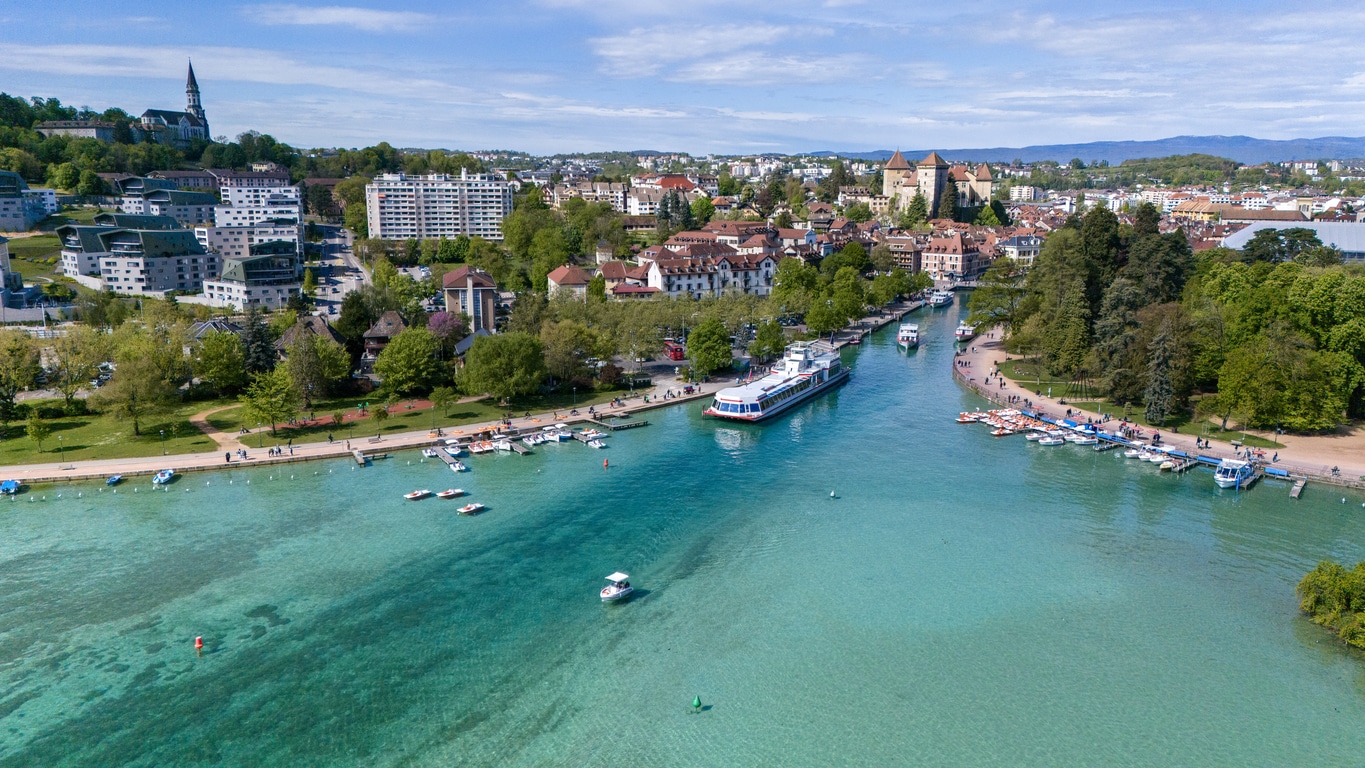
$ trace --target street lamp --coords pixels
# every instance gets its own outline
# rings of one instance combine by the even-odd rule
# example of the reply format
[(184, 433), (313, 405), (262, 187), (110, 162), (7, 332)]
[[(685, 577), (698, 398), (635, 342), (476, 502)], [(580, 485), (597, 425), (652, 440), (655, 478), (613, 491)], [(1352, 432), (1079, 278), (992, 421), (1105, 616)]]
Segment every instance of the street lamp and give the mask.
[(158, 431), (161, 439), (161, 443), (163, 450), (163, 456), (167, 455), (164, 443), (165, 434), (164, 429)]
[(64, 462), (64, 454), (62, 442), (63, 438), (60, 434), (57, 437), (59, 444), (59, 463)]
[(576, 408), (576, 386), (572, 386), (573, 396), (573, 403)]
[(262, 424), (259, 421), (257, 426), (258, 438), (258, 448), (263, 448), (263, 434), (261, 431)]

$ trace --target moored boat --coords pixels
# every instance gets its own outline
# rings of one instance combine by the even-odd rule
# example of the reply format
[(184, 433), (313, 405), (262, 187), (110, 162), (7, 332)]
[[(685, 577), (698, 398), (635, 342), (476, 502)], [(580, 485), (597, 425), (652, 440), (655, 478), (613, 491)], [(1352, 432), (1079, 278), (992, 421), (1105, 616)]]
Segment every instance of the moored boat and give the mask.
[(960, 322), (955, 331), (955, 341), (962, 342), (968, 341), (975, 337), (977, 333), (976, 326), (968, 323), (965, 320)]
[(1130, 447), (1124, 450), (1123, 455), (1126, 458), (1130, 459), (1139, 458), (1141, 452), (1139, 449)]
[(1037, 442), (1038, 445), (1047, 446), (1053, 446), (1062, 445), (1066, 442), (1063, 438), (1052, 434), (1047, 434), (1039, 439)]
[(1025, 439), (1031, 442), (1038, 441), (1045, 436), (1045, 433), (1036, 430), (1032, 430), (1025, 435)]
[(0, 481), (0, 495), (16, 496), (20, 491), (20, 485), (19, 481), (11, 479), (9, 480)]
[(1214, 479), (1216, 484), (1221, 488), (1237, 488), (1244, 487), (1254, 474), (1254, 467), (1250, 462), (1233, 459), (1223, 459), (1215, 471)]
[(106, 486), (115, 486), (122, 482), (124, 478), (121, 474), (115, 474), (106, 479)]
[(437, 450), (433, 448), (426, 448), (422, 450), (422, 455), (427, 458), (438, 458), (439, 454)]
[(404, 495), (405, 500), (420, 500), (432, 495), (431, 491), (427, 489), (423, 489), (419, 490), (415, 490)]
[(435, 493), (436, 497), (442, 499), (448, 499), (463, 496), (465, 492), (461, 489), (448, 489)]
[(1099, 442), (1097, 438), (1092, 435), (1081, 434), (1073, 441), (1077, 445), (1095, 445)]
[(795, 342), (786, 348), (783, 358), (768, 375), (741, 385), (724, 389), (716, 393), (711, 404), (704, 411), (704, 415), (742, 421), (755, 422), (785, 411), (801, 402), (847, 381), (851, 371), (842, 365), (839, 352), (826, 341)]
[(595, 449), (603, 449), (607, 447), (605, 442), (600, 439), (594, 439), (587, 441), (587, 445)]
[(992, 430), (991, 435), (997, 437), (1007, 436), (1014, 434), (1014, 431), (1004, 426)]
[(624, 599), (634, 591), (629, 582), (629, 575), (621, 572), (616, 572), (606, 577), (609, 584), (600, 590), (600, 597), (603, 602), (612, 602)]
[(456, 460), (449, 465), (452, 471), (457, 472), (463, 472), (468, 470), (468, 467), (462, 461)]
[(165, 469), (156, 473), (152, 481), (154, 485), (164, 485), (170, 482), (174, 478), (176, 473), (173, 469)]
[(474, 515), (485, 509), (485, 505), (476, 502), (465, 505), (458, 509), (458, 513), (462, 515)]

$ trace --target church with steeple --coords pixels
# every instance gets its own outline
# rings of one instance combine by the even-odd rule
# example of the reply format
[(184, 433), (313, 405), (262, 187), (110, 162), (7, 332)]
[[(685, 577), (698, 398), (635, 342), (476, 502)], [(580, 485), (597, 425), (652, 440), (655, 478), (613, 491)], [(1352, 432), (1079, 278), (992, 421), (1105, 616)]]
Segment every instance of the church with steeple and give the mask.
[(142, 135), (141, 139), (175, 146), (179, 148), (187, 147), (194, 139), (211, 140), (208, 122), (202, 105), (199, 87), (191, 63), (188, 69), (186, 88), (187, 103), (184, 112), (153, 109), (148, 109), (143, 113), (137, 126)]

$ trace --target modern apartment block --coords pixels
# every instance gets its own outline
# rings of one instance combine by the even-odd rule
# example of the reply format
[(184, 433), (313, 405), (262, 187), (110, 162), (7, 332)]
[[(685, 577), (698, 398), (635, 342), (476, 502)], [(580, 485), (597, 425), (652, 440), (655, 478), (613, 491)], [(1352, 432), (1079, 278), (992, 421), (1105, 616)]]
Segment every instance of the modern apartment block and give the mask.
[(142, 193), (126, 195), (122, 198), (120, 208), (124, 214), (155, 216), (167, 216), (173, 218), (183, 226), (190, 227), (214, 222), (217, 200), (212, 194), (204, 192), (158, 189), (150, 189)]
[(512, 210), (512, 188), (510, 183), (492, 174), (472, 174), (463, 170), (459, 176), (436, 174), (410, 177), (404, 174), (383, 174), (366, 187), (369, 236), (382, 239), (403, 239), (454, 238), (462, 235), (495, 240), (502, 240), (501, 222)]
[(292, 297), (302, 289), (297, 252), (293, 244), (281, 240), (251, 246), (247, 255), (225, 257), (221, 275), (203, 283), (203, 296), (211, 306), (231, 306), (240, 311), (252, 305), (272, 309), (284, 307)]
[(244, 227), (255, 226), (268, 221), (292, 220), (298, 225), (303, 219), (300, 191), (296, 186), (275, 187), (222, 187), (224, 204), (216, 207), (214, 221), (217, 227)]
[(216, 255), (205, 252), (189, 230), (143, 230), (115, 228), (98, 235), (104, 251), (100, 258), (100, 278), (104, 287), (116, 293), (128, 295), (161, 295), (168, 291), (199, 292), (204, 280), (218, 273), (219, 261)]
[(297, 220), (280, 219), (278, 220), (265, 220), (249, 226), (195, 227), (196, 240), (207, 250), (215, 252), (224, 258), (242, 258), (250, 255), (251, 249), (255, 245), (272, 242), (287, 242), (292, 244), (297, 252), (299, 247), (300, 229)]
[(33, 190), (30, 190), (27, 184), (19, 174), (7, 171), (0, 170), (0, 231), (26, 231), (47, 215), (44, 199)]

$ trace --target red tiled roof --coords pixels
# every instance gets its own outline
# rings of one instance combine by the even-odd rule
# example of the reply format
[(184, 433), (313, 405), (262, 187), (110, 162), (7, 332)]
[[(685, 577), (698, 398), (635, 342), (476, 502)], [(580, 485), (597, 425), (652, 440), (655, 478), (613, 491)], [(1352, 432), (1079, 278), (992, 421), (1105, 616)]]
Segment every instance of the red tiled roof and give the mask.
[(443, 287), (448, 288), (466, 288), (467, 277), (473, 275), (473, 284), (475, 288), (496, 288), (496, 283), (487, 272), (464, 265), (448, 273), (443, 277)]
[(896, 150), (886, 164), (883, 170), (888, 170), (905, 171), (912, 170), (912, 166), (907, 162), (899, 150)]
[(547, 276), (548, 280), (558, 286), (570, 286), (587, 285), (591, 279), (583, 269), (570, 265), (563, 265), (551, 271)]

